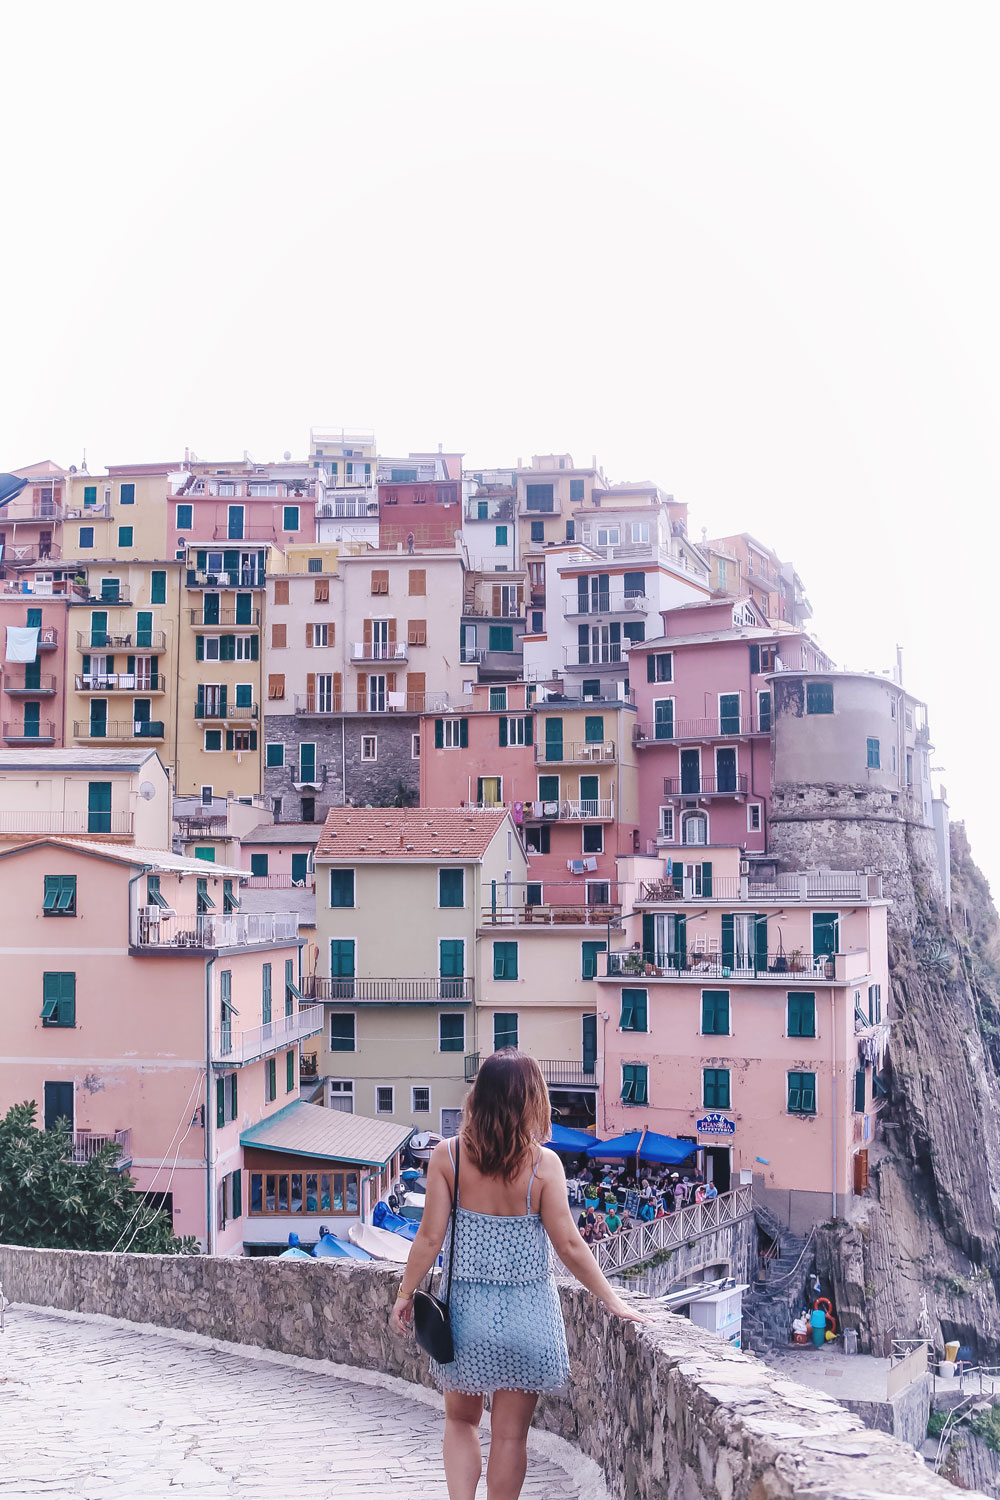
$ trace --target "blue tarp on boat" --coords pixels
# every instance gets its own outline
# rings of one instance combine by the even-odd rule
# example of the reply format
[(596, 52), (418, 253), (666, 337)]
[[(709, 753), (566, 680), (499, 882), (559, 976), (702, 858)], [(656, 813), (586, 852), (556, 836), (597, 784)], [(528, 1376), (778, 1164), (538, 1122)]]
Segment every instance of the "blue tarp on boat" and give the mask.
[(297, 1246), (293, 1246), (281, 1252), (277, 1258), (284, 1259), (307, 1260), (313, 1258), (311, 1254)]
[(550, 1139), (545, 1144), (555, 1151), (580, 1154), (588, 1151), (590, 1147), (600, 1143), (595, 1141), (595, 1137), (584, 1131), (568, 1128), (553, 1122), (551, 1126)]
[(694, 1156), (697, 1149), (695, 1144), (655, 1133), (636, 1131), (604, 1142), (596, 1141), (588, 1148), (587, 1155), (604, 1159), (627, 1159), (638, 1155), (641, 1160), (675, 1165), (688, 1160)]
[(314, 1248), (313, 1255), (319, 1258), (330, 1256), (341, 1258), (350, 1258), (368, 1261), (373, 1258), (365, 1250), (345, 1239), (341, 1239), (331, 1234), (326, 1234), (317, 1244)]
[(401, 1235), (411, 1240), (415, 1238), (420, 1225), (392, 1212), (383, 1200), (375, 1205), (372, 1216), (372, 1221), (375, 1226)]

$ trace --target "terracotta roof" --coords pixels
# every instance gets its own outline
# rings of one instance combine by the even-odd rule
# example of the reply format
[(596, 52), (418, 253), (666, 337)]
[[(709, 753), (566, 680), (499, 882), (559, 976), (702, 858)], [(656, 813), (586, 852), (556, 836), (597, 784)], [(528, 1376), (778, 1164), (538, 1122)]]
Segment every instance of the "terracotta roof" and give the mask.
[(349, 860), (353, 862), (367, 858), (397, 861), (418, 860), (433, 858), (475, 860), (481, 858), (508, 816), (506, 808), (478, 809), (451, 807), (404, 809), (378, 808), (336, 808), (329, 811), (315, 853), (316, 860)]

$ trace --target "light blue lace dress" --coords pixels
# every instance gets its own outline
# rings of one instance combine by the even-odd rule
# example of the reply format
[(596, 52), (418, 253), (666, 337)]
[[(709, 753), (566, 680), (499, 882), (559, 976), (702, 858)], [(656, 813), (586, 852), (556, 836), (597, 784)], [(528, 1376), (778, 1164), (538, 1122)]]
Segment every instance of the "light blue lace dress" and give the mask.
[[(444, 1366), (431, 1359), (431, 1371), (443, 1389), (473, 1394), (490, 1394), (500, 1389), (543, 1393), (563, 1387), (569, 1376), (569, 1361), (561, 1307), (553, 1273), (550, 1245), (539, 1214), (531, 1212), (531, 1188), (536, 1174), (533, 1170), (524, 1215), (488, 1215), (461, 1208), (459, 1193), (455, 1240), (455, 1261), (450, 1300), (456, 1359)], [(447, 1286), (450, 1245), (446, 1237), (440, 1296)]]

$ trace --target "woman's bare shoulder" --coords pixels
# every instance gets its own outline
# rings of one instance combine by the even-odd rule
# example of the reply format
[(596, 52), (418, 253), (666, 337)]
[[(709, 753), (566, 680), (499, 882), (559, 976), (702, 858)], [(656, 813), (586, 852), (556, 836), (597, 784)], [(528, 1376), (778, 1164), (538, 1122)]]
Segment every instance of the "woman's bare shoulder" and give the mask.
[(561, 1159), (555, 1152), (542, 1146), (536, 1174), (544, 1180), (560, 1180), (565, 1181), (565, 1173)]

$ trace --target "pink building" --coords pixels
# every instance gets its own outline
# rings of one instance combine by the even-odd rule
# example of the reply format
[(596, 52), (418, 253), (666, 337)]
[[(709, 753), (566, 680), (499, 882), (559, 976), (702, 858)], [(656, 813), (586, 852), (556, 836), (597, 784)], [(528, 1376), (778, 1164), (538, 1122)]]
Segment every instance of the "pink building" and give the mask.
[(763, 1201), (794, 1230), (845, 1212), (867, 1185), (867, 1154), (881, 1102), (880, 1072), (888, 1027), (882, 1018), (888, 995), (887, 913), (879, 876), (852, 872), (742, 873), (739, 850), (713, 850), (713, 858), (639, 880), (635, 908), (641, 915), (641, 934), (632, 949), (608, 955), (598, 1008), (599, 1075), (603, 1078), (597, 1125), (600, 1136), (644, 1128), (688, 1140), (704, 1153), (706, 1172), (724, 1192), (738, 1172), (753, 1172)]
[[(61, 747), (63, 743), (69, 604), (67, 596), (4, 593), (0, 593), (0, 633), (5, 645), (2, 672), (2, 697), (0, 717), (4, 747), (31, 746)], [(12, 659), (23, 658), (21, 631), (26, 628), (37, 631), (34, 641), (34, 660)]]
[(105, 1140), (119, 1147), (118, 1166), (131, 1172), (140, 1193), (169, 1207), (177, 1235), (194, 1235), (211, 1254), (238, 1254), (253, 1241), (241, 1136), (299, 1098), (299, 1042), (322, 1028), (322, 1008), (299, 1005), (299, 945), (295, 917), (240, 912), (241, 871), (151, 849), (90, 843), (82, 839), (48, 838), (0, 851), (0, 885), (7, 937), (2, 956), (7, 997), (4, 1057), (0, 1061), (0, 1112), (23, 1099), (35, 1099), (45, 1129), (62, 1116), (70, 1121), (75, 1152), (83, 1159)]
[(756, 854), (767, 848), (767, 822), (771, 784), (771, 691), (767, 675), (783, 667), (813, 669), (828, 665), (827, 659), (803, 633), (770, 625), (759, 607), (747, 598), (709, 601), (662, 611), (663, 635), (635, 646), (629, 651), (631, 697), (637, 708), (636, 751), (640, 769), (640, 844), (649, 853), (683, 853), (688, 846), (737, 846)]
[[(283, 463), (255, 466), (240, 462), (214, 464), (195, 462), (163, 467), (164, 474), (170, 473), (170, 498), (168, 504), (168, 539), (177, 551), (192, 543), (198, 547), (238, 548), (243, 544), (278, 545), (316, 540), (316, 505), (325, 495), (322, 479), (307, 463)], [(109, 468), (109, 474), (137, 472), (134, 468), (120, 470)]]

